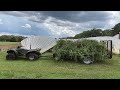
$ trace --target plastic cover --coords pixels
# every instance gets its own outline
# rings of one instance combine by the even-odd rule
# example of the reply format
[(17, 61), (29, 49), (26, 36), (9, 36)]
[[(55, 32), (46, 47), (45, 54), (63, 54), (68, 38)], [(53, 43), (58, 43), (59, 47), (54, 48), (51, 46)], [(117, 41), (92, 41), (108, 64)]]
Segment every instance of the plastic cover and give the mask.
[(56, 41), (58, 40), (50, 37), (40, 36), (32, 36), (30, 37), (29, 37), (21, 41), (21, 45), (24, 46), (22, 48), (30, 50), (28, 49), (41, 49), (40, 52), (43, 53), (51, 48), (56, 45)]

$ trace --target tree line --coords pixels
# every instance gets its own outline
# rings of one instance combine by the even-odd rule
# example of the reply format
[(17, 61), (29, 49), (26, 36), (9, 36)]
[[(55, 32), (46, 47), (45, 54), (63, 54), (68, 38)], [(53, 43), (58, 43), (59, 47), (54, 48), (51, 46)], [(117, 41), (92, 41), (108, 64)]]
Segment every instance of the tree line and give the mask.
[(94, 28), (90, 30), (84, 31), (83, 32), (78, 34), (73, 37), (66, 37), (67, 39), (71, 39), (84, 38), (92, 37), (103, 36), (113, 36), (119, 33), (120, 31), (120, 23), (119, 23), (117, 24), (113, 27), (113, 28), (105, 30), (99, 29)]
[(3, 35), (1, 36), (0, 37), (0, 41), (5, 42), (19, 42), (23, 40), (23, 39), (27, 37), (20, 36), (8, 35)]

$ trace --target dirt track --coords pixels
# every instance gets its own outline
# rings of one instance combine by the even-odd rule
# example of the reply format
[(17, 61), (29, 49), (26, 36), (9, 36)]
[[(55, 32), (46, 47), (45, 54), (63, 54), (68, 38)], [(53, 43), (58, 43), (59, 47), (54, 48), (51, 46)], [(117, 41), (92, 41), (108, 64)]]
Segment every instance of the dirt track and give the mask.
[(14, 48), (19, 45), (0, 45), (0, 51), (4, 51), (11, 48)]

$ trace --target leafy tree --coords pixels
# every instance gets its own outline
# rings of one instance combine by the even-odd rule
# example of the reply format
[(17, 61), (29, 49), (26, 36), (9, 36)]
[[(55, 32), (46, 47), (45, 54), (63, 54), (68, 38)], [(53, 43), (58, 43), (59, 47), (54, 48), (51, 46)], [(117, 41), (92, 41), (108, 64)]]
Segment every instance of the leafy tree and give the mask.
[(19, 42), (25, 38), (26, 37), (20, 36), (8, 35), (4, 35), (0, 36), (0, 41), (4, 41), (13, 42)]
[(103, 32), (103, 36), (112, 36), (113, 35), (112, 32), (114, 32), (110, 29), (105, 30)]
[(112, 30), (112, 34), (113, 36), (119, 33), (120, 31), (120, 23), (116, 24), (112, 29), (114, 30)]
[(84, 38), (91, 37), (102, 36), (103, 35), (103, 31), (100, 29), (94, 29), (86, 31), (85, 31), (82, 33), (75, 35), (74, 39), (75, 38)]

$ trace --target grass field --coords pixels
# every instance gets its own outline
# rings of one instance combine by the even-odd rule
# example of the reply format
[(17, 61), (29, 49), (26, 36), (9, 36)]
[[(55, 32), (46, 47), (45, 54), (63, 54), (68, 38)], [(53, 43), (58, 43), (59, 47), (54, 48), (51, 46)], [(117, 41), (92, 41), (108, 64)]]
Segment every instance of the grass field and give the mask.
[(20, 42), (0, 42), (0, 45), (16, 45), (20, 44)]
[(35, 61), (30, 61), (25, 59), (21, 59), (12, 61), (8, 61), (5, 59), (6, 53), (7, 52), (0, 52), (0, 78), (3, 79), (38, 79), (120, 79), (120, 56), (116, 55), (113, 56), (113, 59), (110, 60), (105, 62), (90, 64), (92, 65), (86, 65), (79, 63), (72, 62), (56, 61), (52, 58), (52, 54), (50, 53), (43, 54), (43, 55), (39, 60)]

